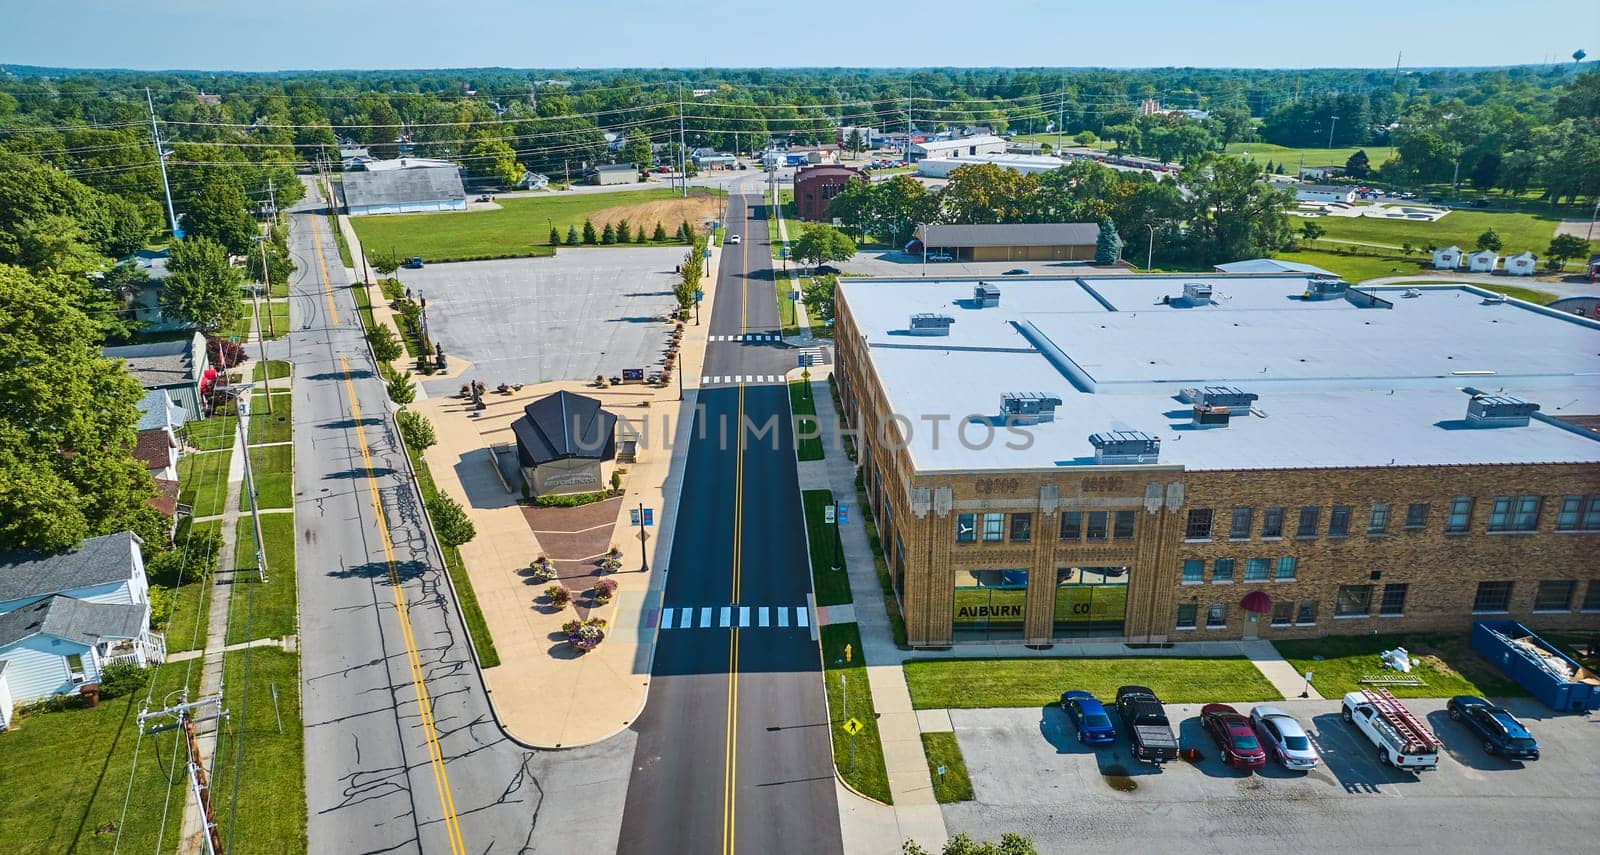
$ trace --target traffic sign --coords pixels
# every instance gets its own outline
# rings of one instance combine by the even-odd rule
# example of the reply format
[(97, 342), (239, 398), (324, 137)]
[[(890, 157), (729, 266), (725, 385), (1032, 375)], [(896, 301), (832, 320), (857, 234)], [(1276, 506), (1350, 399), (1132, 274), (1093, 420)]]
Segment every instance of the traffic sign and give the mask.
[(702, 301), (703, 295), (703, 291), (698, 289), (694, 293), (694, 301), (697, 303)]
[(797, 354), (797, 367), (806, 368), (811, 365), (811, 355), (806, 353)]
[(837, 506), (837, 522), (840, 524), (847, 524), (849, 519), (848, 509), (848, 505), (844, 503), (839, 503)]
[(709, 259), (711, 256), (711, 250), (708, 248), (703, 250), (703, 258)]
[(826, 524), (834, 524), (835, 520), (835, 506), (830, 504), (824, 507), (824, 520)]
[(848, 735), (855, 736), (862, 730), (864, 726), (860, 720), (855, 717), (851, 717), (843, 723), (842, 728)]
[(801, 296), (801, 292), (796, 290), (790, 290), (791, 302), (799, 302)]

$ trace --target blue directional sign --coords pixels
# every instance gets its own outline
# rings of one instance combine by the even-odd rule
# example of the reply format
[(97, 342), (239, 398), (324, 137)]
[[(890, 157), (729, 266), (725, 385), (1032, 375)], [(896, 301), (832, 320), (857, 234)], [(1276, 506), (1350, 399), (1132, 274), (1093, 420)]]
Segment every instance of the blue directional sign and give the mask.
[(849, 520), (848, 504), (842, 503), (837, 504), (837, 519), (839, 524), (847, 524)]
[(694, 301), (697, 303), (701, 301), (703, 297), (703, 291), (698, 289), (694, 293)]
[[(653, 526), (653, 508), (645, 508), (642, 510), (643, 518), (643, 526)], [(629, 510), (630, 516), (630, 524), (633, 526), (640, 526), (640, 519), (641, 511), (637, 508)]]
[(791, 302), (799, 302), (801, 295), (801, 291), (790, 290)]
[(802, 353), (797, 355), (797, 367), (806, 368), (811, 365), (811, 355)]
[(703, 258), (709, 259), (711, 256), (711, 250), (708, 248), (703, 250)]

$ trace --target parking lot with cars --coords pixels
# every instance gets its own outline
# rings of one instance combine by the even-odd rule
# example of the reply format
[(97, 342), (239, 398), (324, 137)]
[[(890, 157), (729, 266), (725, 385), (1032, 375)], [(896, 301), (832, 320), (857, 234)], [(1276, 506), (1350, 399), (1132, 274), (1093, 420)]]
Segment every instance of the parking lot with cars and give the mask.
[[(948, 830), (990, 839), (1011, 830), (1033, 837), (1040, 852), (1128, 852), (1132, 845), (1145, 852), (1347, 852), (1361, 846), (1459, 853), (1591, 852), (1600, 838), (1600, 812), (1594, 809), (1600, 782), (1600, 718), (1555, 714), (1534, 699), (1514, 699), (1504, 704), (1540, 742), (1540, 759), (1525, 763), (1486, 753), (1481, 734), (1449, 716), (1445, 699), (1404, 701), (1443, 744), (1437, 770), (1415, 773), (1381, 765), (1369, 740), (1340, 717), (1340, 700), (1280, 700), (1270, 705), (1299, 721), (1319, 759), (1310, 771), (1289, 770), (1271, 753), (1260, 769), (1237, 769), (1224, 763), (1212, 734), (1203, 729), (1200, 704), (1169, 704), (1165, 708), (1182, 749), (1198, 749), (1202, 758), (1155, 765), (1134, 761), (1122, 720), (1114, 713), (1117, 741), (1100, 747), (1080, 744), (1074, 724), (1058, 703), (1043, 708), (951, 710), (950, 718), (968, 767), (976, 798), (943, 807)], [(1233, 703), (1238, 713), (1248, 717), (1256, 704)]]

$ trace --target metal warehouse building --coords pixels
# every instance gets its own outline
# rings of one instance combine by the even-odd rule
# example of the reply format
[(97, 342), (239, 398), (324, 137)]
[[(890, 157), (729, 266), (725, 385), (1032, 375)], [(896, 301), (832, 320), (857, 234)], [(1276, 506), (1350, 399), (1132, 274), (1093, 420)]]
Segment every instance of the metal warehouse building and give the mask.
[(1593, 632), (1600, 623), (1600, 432), (1600, 388), (1591, 380), (1600, 322), (1460, 285), (1359, 288), (1302, 273), (1006, 280), (841, 280), (837, 291), (835, 380), (861, 475), (911, 646), (935, 648), (973, 640), (1045, 645), (1089, 637), (1151, 643), (1465, 630), (1486, 615), (1508, 617), (1540, 629)]
[(945, 252), (959, 261), (1054, 260), (1092, 260), (1099, 232), (1098, 225), (1091, 223), (1041, 223), (1033, 224), (927, 225), (918, 227), (917, 238), (932, 252)]
[(466, 197), (458, 168), (451, 165), (400, 168), (375, 171), (345, 172), (343, 182), (343, 193), (349, 216), (380, 214), (466, 210)]

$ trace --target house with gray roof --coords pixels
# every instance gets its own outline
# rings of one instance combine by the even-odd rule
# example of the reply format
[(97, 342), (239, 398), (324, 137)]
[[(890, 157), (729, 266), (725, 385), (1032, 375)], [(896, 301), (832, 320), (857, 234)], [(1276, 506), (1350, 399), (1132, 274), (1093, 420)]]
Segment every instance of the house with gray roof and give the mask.
[(0, 702), (25, 703), (53, 695), (75, 691), (79, 685), (97, 682), (104, 667), (114, 663), (131, 663), (142, 667), (159, 663), (165, 656), (164, 636), (149, 631), (150, 605), (139, 537), (126, 531), (85, 540), (71, 550), (52, 554), (18, 551), (0, 554), (0, 684)]
[(164, 390), (191, 420), (202, 418), (202, 385), (206, 368), (206, 339), (197, 332), (186, 339), (102, 348), (102, 356), (108, 359), (122, 360), (125, 368), (148, 391)]
[(384, 214), (466, 210), (466, 195), (458, 167), (447, 163), (443, 165), (422, 165), (375, 169), (368, 163), (367, 171), (345, 172), (342, 188), (348, 215), (353, 216)]

